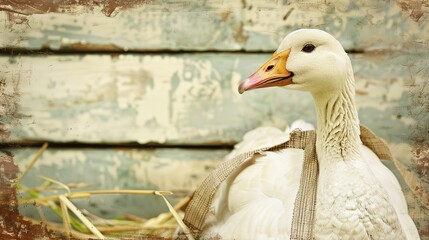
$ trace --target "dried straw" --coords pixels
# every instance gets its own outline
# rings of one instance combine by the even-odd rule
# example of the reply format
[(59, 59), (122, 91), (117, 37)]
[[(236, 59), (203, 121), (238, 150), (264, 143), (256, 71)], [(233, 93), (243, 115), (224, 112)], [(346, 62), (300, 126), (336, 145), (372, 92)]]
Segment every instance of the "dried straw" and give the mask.
[(87, 219), (73, 203), (69, 200), (67, 198), (65, 195), (60, 195), (59, 197), (61, 204), (62, 204), (66, 205), (68, 209), (72, 211), (85, 225), (97, 238), (101, 239), (105, 239), (105, 238), (97, 228)]
[(187, 226), (184, 223), (181, 218), (176, 211), (171, 205), (165, 197), (161, 193), (157, 192), (156, 191), (156, 195), (158, 195), (162, 197), (168, 207), (169, 210), (176, 220), (179, 225), (182, 229), (185, 234), (189, 240), (194, 240), (194, 238), (191, 233), (191, 232)]
[[(171, 237), (177, 227), (180, 226), (190, 240), (195, 240), (187, 227), (183, 222), (177, 211), (184, 209), (190, 200), (190, 196), (183, 199), (173, 207), (164, 196), (174, 194), (169, 191), (143, 190), (94, 190), (88, 191), (72, 192), (71, 188), (86, 186), (89, 184), (65, 184), (57, 180), (44, 176), (38, 176), (46, 180), (42, 187), (30, 189), (21, 184), (23, 189), (33, 197), (32, 199), (20, 199), (19, 204), (35, 204), (41, 220), (51, 230), (65, 234), (68, 239), (72, 238), (77, 239), (93, 239), (95, 237), (99, 239), (106, 239), (102, 233), (109, 234), (118, 234), (122, 232), (139, 232), (145, 234)], [(69, 199), (87, 198), (99, 194), (133, 194), (156, 195), (160, 196), (164, 201), (170, 212), (163, 213), (156, 217), (151, 219), (146, 219), (130, 215), (125, 215), (126, 219), (133, 220), (111, 220), (103, 219), (87, 212), (82, 213)], [(63, 221), (63, 226), (47, 221), (41, 206), (48, 206), (57, 214), (61, 216)], [(47, 147), (47, 142), (38, 151), (33, 159), (20, 176), (16, 179), (14, 184), (18, 184), (21, 180), (29, 171)], [(48, 196), (44, 196), (38, 192), (40, 191), (56, 189), (65, 189), (67, 193)], [(69, 210), (73, 212), (80, 222), (69, 214)], [(49, 187), (50, 182), (55, 184), (59, 187)], [(94, 235), (84, 234), (89, 230)], [(54, 202), (59, 201), (60, 207)], [(72, 225), (78, 230), (73, 230)], [(29, 219), (34, 222), (37, 220)], [(110, 236), (109, 239), (115, 239)]]
[(48, 143), (44, 143), (40, 149), (38, 151), (34, 157), (31, 161), (30, 163), (22, 173), (15, 181), (15, 185), (19, 183), (21, 180), (29, 171), (33, 166), (35, 163), (39, 158), (47, 147), (48, 147)]
[(68, 212), (66, 204), (62, 201), (60, 201), (60, 204), (62, 212), (63, 225), (66, 233), (67, 239), (70, 239), (71, 235), (71, 231), (70, 216)]
[[(91, 196), (91, 195), (106, 194), (132, 194), (153, 195), (157, 195), (156, 192), (157, 192), (163, 195), (170, 195), (174, 193), (167, 191), (145, 190), (93, 190), (91, 191), (71, 192), (66, 195), (70, 199), (83, 198), (87, 198)], [(42, 205), (46, 205), (46, 202), (54, 200), (58, 200), (59, 196), (62, 196), (60, 195), (52, 195), (50, 196), (42, 197), (31, 199), (19, 199), (18, 203), (21, 204), (34, 204), (34, 203)], [(48, 179), (50, 178), (45, 178)]]

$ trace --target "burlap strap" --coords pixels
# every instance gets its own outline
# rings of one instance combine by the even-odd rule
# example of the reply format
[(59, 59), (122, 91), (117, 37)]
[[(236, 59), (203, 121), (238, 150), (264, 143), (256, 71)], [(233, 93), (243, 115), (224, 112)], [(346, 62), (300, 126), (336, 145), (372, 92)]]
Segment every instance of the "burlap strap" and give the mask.
[(295, 131), (291, 133), (290, 140), (284, 143), (272, 147), (268, 147), (245, 153), (239, 155), (234, 158), (224, 161), (214, 170), (208, 176), (197, 189), (194, 194), (185, 211), (184, 221), (197, 238), (202, 229), (205, 219), (214, 196), (218, 187), (230, 174), (244, 163), (250, 159), (256, 154), (266, 151), (277, 151), (286, 148), (298, 148), (303, 149), (307, 144), (308, 135), (315, 135), (314, 131)]
[(381, 138), (380, 138), (374, 134), (371, 130), (366, 127), (362, 125), (360, 127), (361, 134), (360, 137), (363, 144), (372, 150), (379, 158), (380, 159), (388, 160), (392, 160), (394, 159), (386, 142)]
[(304, 150), (304, 155), (303, 170), (300, 179), (300, 186), (296, 197), (291, 227), (290, 239), (296, 240), (313, 239), (314, 233), (315, 214), (317, 190), (317, 184), (319, 171), (316, 150), (316, 137), (314, 133), (309, 138)]
[[(194, 194), (185, 211), (184, 221), (197, 238), (202, 228), (214, 196), (220, 184), (233, 172), (256, 154), (266, 151), (276, 151), (287, 148), (295, 148), (304, 149), (305, 156), (303, 169), (305, 169), (301, 175), (300, 186), (295, 203), (293, 219), (292, 224), (291, 239), (312, 239), (315, 233), (313, 232), (316, 200), (318, 171), (318, 167), (316, 151), (315, 147), (316, 137), (315, 131), (300, 131), (298, 130), (291, 133), (289, 141), (272, 147), (268, 147), (241, 154), (234, 158), (224, 161), (214, 170), (209, 175), (197, 189)], [(361, 126), (361, 140), (367, 146), (380, 158), (389, 160), (393, 159), (391, 154), (385, 142), (365, 127)]]

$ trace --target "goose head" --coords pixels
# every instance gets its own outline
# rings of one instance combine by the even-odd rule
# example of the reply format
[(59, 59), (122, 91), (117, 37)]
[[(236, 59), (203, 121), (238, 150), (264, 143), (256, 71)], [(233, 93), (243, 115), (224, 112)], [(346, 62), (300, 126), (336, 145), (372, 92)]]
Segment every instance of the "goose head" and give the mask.
[(354, 101), (355, 96), (353, 71), (350, 60), (341, 44), (331, 35), (321, 30), (313, 29), (300, 29), (287, 35), (271, 58), (258, 70), (240, 84), (238, 89), (240, 93), (254, 89), (277, 86), (283, 88), (310, 92), (314, 100), (317, 116), (317, 138), (316, 145), (318, 156), (322, 159), (318, 162), (323, 165), (323, 159), (350, 159), (358, 157), (358, 146), (360, 139), (359, 120)]
[(341, 44), (331, 35), (321, 30), (315, 29), (301, 29), (290, 33), (284, 38), (279, 47), (270, 59), (257, 71), (239, 85), (239, 94), (253, 89), (277, 86), (293, 90), (307, 91), (313, 94), (322, 93), (329, 93), (337, 91), (343, 87), (345, 81), (351, 73), (351, 64), (349, 59)]

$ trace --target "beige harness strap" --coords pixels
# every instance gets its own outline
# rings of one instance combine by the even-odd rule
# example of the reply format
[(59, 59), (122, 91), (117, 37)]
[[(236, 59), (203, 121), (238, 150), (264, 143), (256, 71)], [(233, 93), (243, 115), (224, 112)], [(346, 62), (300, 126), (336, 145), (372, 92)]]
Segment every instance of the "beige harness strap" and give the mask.
[(317, 184), (319, 171), (316, 150), (316, 137), (314, 133), (309, 138), (306, 146), (304, 150), (304, 155), (303, 170), (300, 179), (300, 186), (296, 197), (291, 227), (291, 232), (290, 239), (296, 240), (313, 239), (314, 233), (315, 214), (317, 190)]
[[(212, 171), (195, 192), (185, 211), (184, 221), (190, 229), (195, 237), (198, 238), (201, 231), (214, 196), (220, 184), (232, 173), (250, 159), (256, 154), (266, 151), (276, 151), (288, 148), (295, 148), (304, 149), (305, 153), (303, 171), (301, 175), (300, 183), (300, 187), (296, 198), (291, 230), (291, 239), (312, 239), (314, 235), (313, 231), (314, 227), (317, 189), (318, 167), (316, 148), (316, 136), (315, 131), (303, 131), (297, 130), (291, 133), (290, 140), (286, 142), (272, 147), (268, 147), (241, 154), (231, 159), (223, 161), (216, 169)], [(385, 142), (365, 127), (361, 126), (361, 140), (367, 146), (381, 159), (393, 160), (393, 158)]]
[(241, 154), (231, 159), (223, 161), (215, 170), (214, 169), (197, 189), (187, 207), (185, 213), (184, 221), (197, 238), (201, 231), (212, 201), (218, 187), (230, 174), (244, 163), (252, 158), (256, 154), (266, 151), (276, 151), (287, 148), (297, 148), (304, 149), (308, 135), (315, 135), (315, 131), (295, 131), (290, 135), (290, 140), (273, 147), (268, 147), (253, 151)]
[(386, 142), (381, 138), (377, 136), (370, 130), (366, 127), (362, 125), (361, 124), (360, 129), (361, 134), (360, 137), (363, 144), (371, 149), (379, 158), (380, 159), (388, 160), (392, 160), (394, 159)]

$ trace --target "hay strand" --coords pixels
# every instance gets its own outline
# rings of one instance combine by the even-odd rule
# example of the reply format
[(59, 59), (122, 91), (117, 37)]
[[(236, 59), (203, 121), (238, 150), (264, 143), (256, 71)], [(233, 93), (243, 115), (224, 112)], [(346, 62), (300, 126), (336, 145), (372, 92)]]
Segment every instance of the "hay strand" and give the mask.
[(69, 200), (67, 198), (65, 195), (60, 195), (59, 197), (60, 201), (66, 205), (68, 209), (72, 211), (85, 225), (97, 238), (101, 239), (105, 239), (105, 238), (97, 228), (87, 219), (73, 203)]
[(185, 234), (189, 240), (194, 240), (194, 238), (191, 233), (189, 229), (184, 223), (181, 218), (178, 214), (176, 210), (174, 208), (165, 197), (165, 196), (160, 193), (157, 190), (155, 194), (161, 196), (166, 204), (169, 210), (176, 220), (178, 224), (182, 229)]
[(47, 147), (48, 147), (48, 143), (44, 143), (40, 149), (38, 151), (29, 164), (22, 173), (15, 181), (15, 185), (19, 183), (21, 180), (29, 171), (33, 166), (35, 163), (39, 158)]
[(40, 219), (42, 223), (46, 223), (47, 221), (46, 217), (42, 208), (42, 206), (38, 205), (36, 205), (36, 208), (39, 215)]
[(39, 175), (38, 177), (46, 180), (47, 181), (54, 183), (58, 185), (67, 190), (67, 191), (70, 195), (71, 191), (70, 188), (65, 184), (61, 182), (51, 178), (45, 176)]
[(63, 201), (60, 201), (60, 204), (62, 212), (62, 216), (63, 224), (67, 238), (68, 239), (70, 239), (71, 235), (71, 234), (70, 216), (67, 209), (67, 207)]
[[(163, 195), (170, 195), (174, 193), (167, 191), (144, 190), (90, 190), (92, 191), (73, 192), (67, 193), (67, 197), (71, 199), (80, 198), (86, 198), (92, 196), (90, 195), (107, 194), (133, 194), (152, 195), (156, 195), (156, 191)], [(60, 195), (50, 195), (52, 196), (41, 197), (29, 199), (19, 199), (18, 202), (20, 204), (34, 204), (34, 203), (42, 205), (46, 205), (46, 202), (54, 200), (58, 200), (58, 199)], [(52, 179), (54, 182), (59, 183), (58, 181)], [(62, 183), (61, 184), (65, 186), (67, 186), (66, 185)]]

